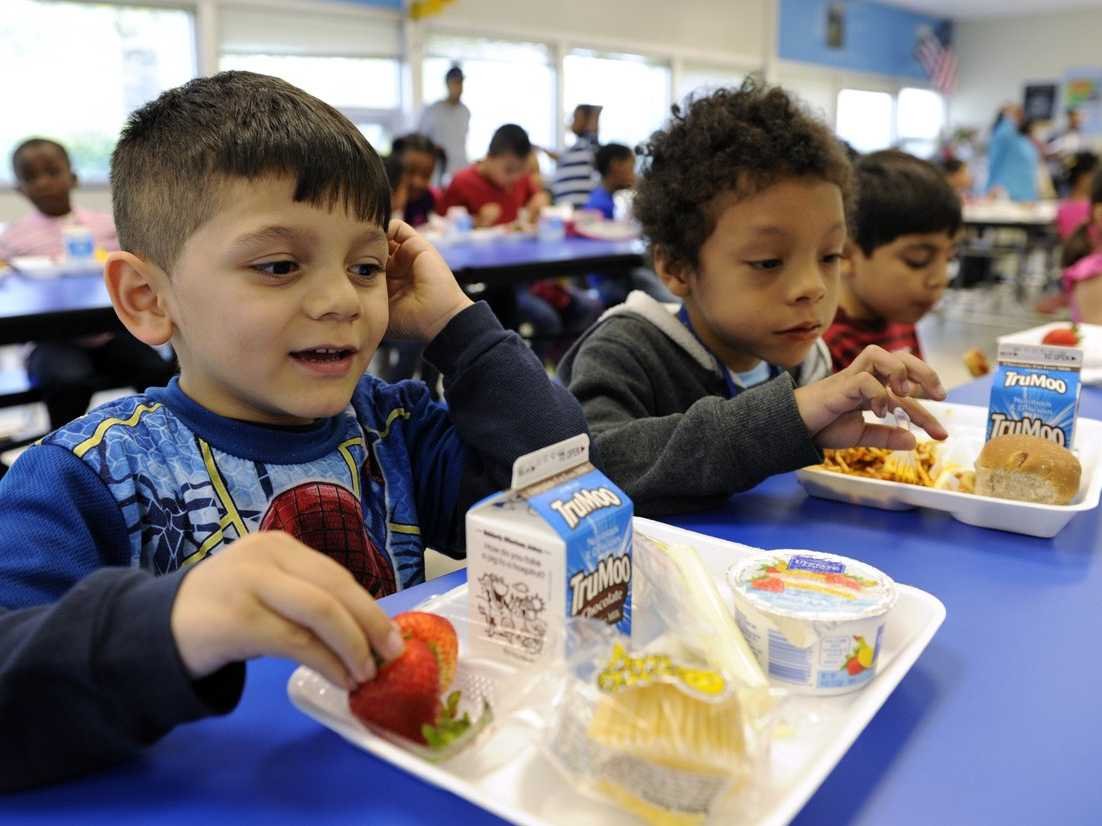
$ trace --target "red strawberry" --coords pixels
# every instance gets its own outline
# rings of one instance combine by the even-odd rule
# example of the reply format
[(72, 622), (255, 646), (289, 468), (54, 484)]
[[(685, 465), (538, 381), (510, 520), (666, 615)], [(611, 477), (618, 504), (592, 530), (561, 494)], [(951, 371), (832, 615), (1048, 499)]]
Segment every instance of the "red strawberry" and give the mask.
[(845, 667), (847, 671), (851, 676), (855, 676), (865, 670), (855, 655), (846, 662)]
[(1048, 345), (1071, 347), (1076, 347), (1080, 342), (1080, 336), (1076, 326), (1069, 328), (1060, 328), (1052, 330), (1044, 336), (1042, 343)]
[(454, 678), (458, 654), (458, 640), (454, 627), (446, 618), (427, 612), (411, 611), (395, 615), (394, 621), (401, 631), (404, 638), (420, 640), (427, 644), (437, 659), (439, 669), (440, 681), (439, 689), (441, 693), (447, 690)]
[(366, 724), (373, 724), (419, 743), (426, 743), (421, 726), (435, 724), (441, 708), (439, 697), (440, 672), (436, 657), (425, 642), (415, 639), (407, 639), (403, 654), (396, 659), (382, 666), (374, 679), (362, 684), (349, 694), (349, 707), (354, 716)]
[(752, 580), (751, 584), (753, 588), (766, 591), (779, 593), (785, 590), (784, 582), (776, 577), (766, 576)]

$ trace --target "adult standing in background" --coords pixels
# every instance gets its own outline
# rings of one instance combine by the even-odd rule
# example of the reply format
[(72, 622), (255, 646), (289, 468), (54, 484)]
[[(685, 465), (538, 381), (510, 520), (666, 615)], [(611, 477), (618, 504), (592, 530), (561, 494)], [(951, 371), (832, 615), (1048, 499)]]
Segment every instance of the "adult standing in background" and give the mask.
[(576, 208), (584, 207), (592, 191), (600, 181), (595, 166), (595, 155), (599, 145), (598, 137), (600, 116), (602, 107), (588, 104), (582, 104), (575, 107), (571, 128), (576, 138), (575, 143), (556, 158), (557, 164), (552, 186), (552, 195), (555, 204), (570, 204)]
[(434, 103), (423, 110), (417, 131), (431, 139), (445, 153), (445, 160), (441, 170), (441, 181), (446, 184), (455, 173), (469, 165), (466, 147), (471, 114), (466, 105), (461, 102), (464, 85), (464, 75), (459, 65), (453, 65), (445, 75), (447, 97)]
[(1029, 135), (1035, 122), (1025, 120), (1022, 108), (1019, 104), (1008, 104), (999, 111), (993, 127), (988, 149), (988, 179), (986, 189), (988, 193), (1001, 188), (1012, 201), (1028, 202), (1036, 201), (1038, 197), (1039, 154)]

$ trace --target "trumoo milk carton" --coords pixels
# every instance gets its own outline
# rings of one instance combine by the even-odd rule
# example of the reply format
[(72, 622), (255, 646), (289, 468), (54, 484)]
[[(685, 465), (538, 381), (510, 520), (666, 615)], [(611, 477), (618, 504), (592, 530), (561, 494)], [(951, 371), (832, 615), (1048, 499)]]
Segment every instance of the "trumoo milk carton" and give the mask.
[(471, 629), (469, 642), (473, 653), (531, 664), (565, 654), (563, 626), (572, 617), (602, 618), (629, 636), (631, 628), (632, 528), (633, 505), (627, 495), (588, 462), (589, 437), (583, 434), (515, 460), (511, 488), (480, 501), (467, 513), (466, 522)]

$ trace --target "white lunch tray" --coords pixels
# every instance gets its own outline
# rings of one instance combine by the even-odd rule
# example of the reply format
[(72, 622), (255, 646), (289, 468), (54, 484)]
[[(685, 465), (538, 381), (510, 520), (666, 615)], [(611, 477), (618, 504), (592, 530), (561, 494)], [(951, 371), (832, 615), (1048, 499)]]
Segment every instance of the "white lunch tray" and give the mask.
[[(922, 507), (948, 512), (957, 520), (971, 525), (1050, 539), (1060, 532), (1076, 514), (1096, 508), (1102, 495), (1102, 474), (1099, 470), (1099, 451), (1102, 446), (1102, 421), (1079, 418), (1075, 433), (1075, 449), (1083, 469), (1080, 490), (1070, 505), (1061, 506), (1012, 501), (844, 474), (815, 468), (807, 468), (797, 471), (797, 478), (809, 494), (823, 498), (890, 510), (905, 510)], [(924, 401), (925, 406), (941, 421), (950, 435), (950, 442), (967, 445), (965, 463), (974, 461), (984, 442), (987, 420), (987, 407)]]
[[(1080, 375), (1082, 383), (1091, 385), (1102, 384), (1102, 325), (1080, 324), (1078, 328), (1081, 337), (1079, 347), (1083, 352), (1083, 364)], [(1006, 343), (1040, 345), (1045, 335), (1056, 329), (1068, 329), (1072, 322), (1061, 321), (998, 337), (998, 344)]]
[[(509, 751), (509, 760), (489, 774), (479, 774), (471, 764), (479, 758), (463, 753), (444, 763), (432, 764), (372, 733), (352, 717), (347, 707), (347, 694), (306, 667), (299, 667), (288, 681), (289, 698), (298, 709), (364, 750), (512, 822), (520, 824), (562, 824), (572, 826), (639, 824), (632, 816), (574, 791), (536, 746), (529, 729), (505, 727), (482, 747)], [(945, 618), (945, 607), (933, 595), (907, 585), (898, 585), (898, 600), (889, 614), (876, 677), (860, 691), (833, 697), (793, 696), (786, 701), (782, 717), (793, 727), (792, 735), (775, 740), (771, 754), (771, 775), (755, 820), (756, 826), (782, 826), (793, 819), (849, 748), (920, 655)], [(635, 519), (635, 528), (653, 538), (688, 544), (695, 548), (729, 604), (732, 598), (723, 574), (733, 562), (757, 549), (639, 518)], [(467, 585), (430, 599), (423, 607), (446, 616), (466, 616)]]

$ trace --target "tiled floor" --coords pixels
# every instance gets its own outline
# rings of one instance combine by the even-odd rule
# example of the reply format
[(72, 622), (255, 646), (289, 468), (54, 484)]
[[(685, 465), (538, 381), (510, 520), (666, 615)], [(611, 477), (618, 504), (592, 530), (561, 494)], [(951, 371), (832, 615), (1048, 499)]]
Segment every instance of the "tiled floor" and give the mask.
[[(1020, 301), (1009, 284), (981, 288), (950, 291), (936, 310), (919, 323), (919, 333), (927, 359), (939, 373), (945, 386), (950, 389), (971, 379), (962, 361), (963, 352), (975, 346), (982, 349), (993, 364), (998, 336), (1055, 320), (1059, 317), (1041, 315), (1031, 310), (1039, 296), (1028, 292)], [(0, 434), (7, 428), (33, 427), (45, 429), (46, 415), (41, 405), (30, 408), (0, 410)], [(431, 578), (463, 566), (463, 562), (450, 559), (430, 550), (426, 555), (427, 576)], [(0, 353), (0, 369), (18, 368), (21, 363), (22, 348), (1, 348)], [(98, 395), (93, 401), (96, 405), (125, 392)], [(0, 454), (0, 459), (9, 463), (19, 454), (16, 450)]]

